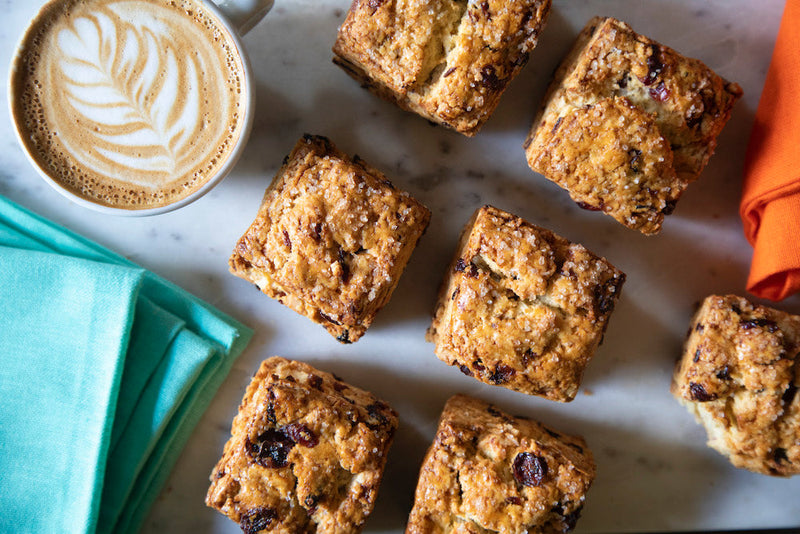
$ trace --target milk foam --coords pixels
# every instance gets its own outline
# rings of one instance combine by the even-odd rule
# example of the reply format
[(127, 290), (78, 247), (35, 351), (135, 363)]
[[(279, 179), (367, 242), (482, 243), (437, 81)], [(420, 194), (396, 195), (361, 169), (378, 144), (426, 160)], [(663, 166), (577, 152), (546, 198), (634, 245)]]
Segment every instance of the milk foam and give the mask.
[(230, 37), (201, 6), (188, 2), (169, 2), (149, 0), (76, 0), (64, 10), (54, 9), (43, 17), (41, 27), (28, 38), (30, 49), (23, 57), (24, 69), (17, 68), (20, 79), (14, 86), (21, 94), (22, 106), (15, 106), (15, 117), (22, 130), (28, 129), (35, 158), (70, 188), (103, 203), (147, 207), (175, 201), (201, 186), (224, 162), (241, 133), (244, 106), (242, 66)]

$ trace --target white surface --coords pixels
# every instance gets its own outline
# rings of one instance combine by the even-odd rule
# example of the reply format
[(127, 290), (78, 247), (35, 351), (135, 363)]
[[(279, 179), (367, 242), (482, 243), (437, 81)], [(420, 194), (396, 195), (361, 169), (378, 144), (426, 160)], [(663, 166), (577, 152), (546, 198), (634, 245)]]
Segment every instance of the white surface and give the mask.
[[(459, 391), (489, 400), (514, 413), (525, 413), (563, 431), (583, 434), (594, 452), (599, 471), (576, 532), (639, 532), (675, 529), (732, 528), (800, 525), (800, 478), (776, 479), (736, 469), (705, 444), (705, 433), (668, 393), (670, 375), (688, 325), (693, 303), (712, 293), (745, 293), (744, 287), (751, 251), (741, 232), (738, 209), (744, 151), (772, 49), (783, 2), (735, 0), (633, 0), (555, 1), (553, 14), (529, 63), (510, 87), (487, 126), (473, 140), (434, 126), (371, 95), (331, 63), (330, 48), (350, 0), (283, 0), (245, 37), (257, 83), (257, 106), (253, 134), (241, 160), (225, 181), (202, 199), (178, 211), (149, 218), (118, 218), (89, 211), (62, 198), (40, 179), (16, 145), (5, 107), (0, 108), (0, 141), (4, 146), (0, 176), (0, 193), (111, 248), (193, 292), (255, 328), (257, 335), (230, 375), (195, 432), (144, 526), (146, 532), (239, 532), (237, 525), (202, 504), (209, 474), (221, 451), (246, 384), (262, 359), (273, 354), (303, 360), (378, 394), (399, 410), (401, 421), (376, 506), (364, 532), (401, 533), (411, 506), (420, 461), (433, 436), (441, 407), (448, 396)], [(741, 84), (746, 93), (721, 137), (719, 148), (699, 181), (689, 187), (659, 236), (644, 237), (602, 214), (578, 210), (565, 192), (528, 169), (521, 146), (553, 69), (585, 22), (595, 14), (614, 15), (630, 23), (636, 30), (703, 61), (724, 76)], [(560, 404), (479, 383), (439, 361), (424, 337), (440, 279), (454, 249), (458, 233), (473, 210), (487, 202), (584, 244), (629, 274), (603, 343), (587, 371), (581, 392), (573, 403)], [(227, 258), (235, 242), (253, 219), (263, 192), (286, 154), (303, 132), (326, 135), (349, 154), (357, 153), (431, 208), (433, 218), (392, 299), (363, 338), (351, 346), (340, 345), (320, 327), (257, 292), (251, 285), (227, 273)], [(0, 39), (0, 59), (8, 64), (18, 36), (39, 5), (5, 1)], [(800, 299), (793, 297), (778, 307), (800, 314)]]

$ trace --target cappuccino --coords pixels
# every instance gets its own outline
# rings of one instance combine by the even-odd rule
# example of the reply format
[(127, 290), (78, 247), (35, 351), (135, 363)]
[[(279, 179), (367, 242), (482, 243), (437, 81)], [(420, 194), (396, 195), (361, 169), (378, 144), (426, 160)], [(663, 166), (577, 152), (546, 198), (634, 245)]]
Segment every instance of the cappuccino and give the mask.
[(179, 201), (197, 190), (225, 168), (245, 131), (248, 100), (245, 67), (236, 42), (217, 15), (200, 2), (189, 0), (65, 0), (48, 2), (24, 36), (11, 75), (10, 94), (13, 119), (23, 144), (37, 165), (57, 184), (93, 203), (133, 210), (164, 206)]

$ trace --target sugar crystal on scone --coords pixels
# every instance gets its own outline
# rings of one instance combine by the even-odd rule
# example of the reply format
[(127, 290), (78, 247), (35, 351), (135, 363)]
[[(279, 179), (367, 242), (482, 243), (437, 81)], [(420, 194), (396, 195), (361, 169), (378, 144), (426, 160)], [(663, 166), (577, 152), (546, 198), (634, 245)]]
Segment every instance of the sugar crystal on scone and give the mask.
[(397, 414), (393, 409), (370, 393), (344, 382), (334, 375), (300, 362), (274, 357), (264, 361), (249, 385), (232, 425), (231, 437), (225, 446), (222, 457), (213, 470), (205, 502), (239, 524), (246, 534), (261, 532), (312, 533), (359, 533), (375, 503), (389, 449), (398, 424)]
[(378, 311), (388, 302), (419, 239), (426, 229), (430, 219), (430, 211), (409, 194), (398, 189), (380, 172), (357, 157), (351, 158), (340, 151), (325, 137), (308, 135), (299, 140), (267, 190), (255, 219), (236, 245), (229, 261), (231, 273), (254, 283), (263, 292), (301, 314), (322, 325), (342, 343), (356, 342), (369, 327)]
[(603, 258), (568, 240), (505, 211), (487, 205), (477, 210), (464, 229), (454, 258), (445, 275), (427, 337), (435, 346), (435, 353), (442, 360), (461, 369), (463, 373), (487, 383), (558, 401), (571, 401), (576, 395), (586, 366), (599, 346), (625, 279), (625, 274)]
[(705, 299), (692, 319), (682, 356), (675, 369), (671, 390), (673, 394), (697, 419), (707, 432), (709, 446), (726, 456), (734, 466), (769, 475), (788, 476), (800, 473), (800, 396), (796, 394), (800, 383), (800, 316), (752, 303), (736, 295), (711, 296)]
[(354, 0), (346, 19), (339, 29), (334, 48), (334, 62), (376, 94), (433, 122), (452, 128), (470, 137), (479, 130), (495, 109), (508, 84), (526, 63), (536, 45), (551, 8), (551, 0), (502, 0), (464, 1), (417, 0), (411, 1), (385, 0)]
[(456, 395), (448, 400), (442, 413), (434, 440), (426, 455), (421, 468), (413, 506), (405, 534), (474, 533), (499, 532), (507, 534), (547, 533), (568, 532), (575, 527), (596, 472), (593, 456), (583, 438), (564, 434), (525, 417), (509, 415), (491, 404), (463, 395)]
[(687, 186), (698, 178), (716, 148), (718, 137), (742, 91), (738, 85), (725, 80), (700, 61), (685, 56), (636, 32), (624, 22), (608, 17), (595, 17), (586, 26), (557, 71), (525, 143), (529, 167), (564, 188), (581, 207), (606, 213), (624, 225), (648, 235), (660, 232), (665, 216), (671, 214)]

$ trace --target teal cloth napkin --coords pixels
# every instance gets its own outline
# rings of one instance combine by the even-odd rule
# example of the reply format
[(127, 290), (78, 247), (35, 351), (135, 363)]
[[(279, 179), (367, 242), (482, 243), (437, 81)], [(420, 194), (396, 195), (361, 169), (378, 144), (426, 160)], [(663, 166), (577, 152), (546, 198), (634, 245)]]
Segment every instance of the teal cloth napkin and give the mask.
[(235, 360), (253, 336), (251, 330), (197, 298), (118, 255), (0, 197), (0, 427), (0, 531), (27, 532), (137, 532), (192, 431)]

